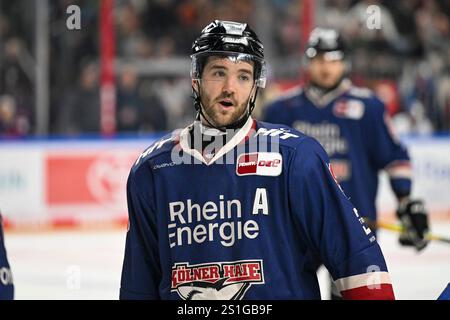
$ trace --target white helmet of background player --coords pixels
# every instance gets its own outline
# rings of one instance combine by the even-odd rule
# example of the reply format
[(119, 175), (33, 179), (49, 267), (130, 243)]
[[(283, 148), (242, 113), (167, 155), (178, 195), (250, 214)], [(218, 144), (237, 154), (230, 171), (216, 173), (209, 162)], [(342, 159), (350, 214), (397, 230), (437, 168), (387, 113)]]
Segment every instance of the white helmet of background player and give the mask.
[[(245, 23), (215, 20), (203, 29), (200, 36), (193, 42), (191, 58), (191, 78), (198, 81), (198, 85), (201, 85), (202, 72), (208, 57), (213, 56), (228, 57), (232, 62), (245, 61), (252, 61), (254, 66), (254, 85), (256, 88), (253, 94), (249, 99), (246, 111), (246, 115), (235, 123), (230, 124), (224, 129), (238, 127), (246, 122), (254, 109), (258, 88), (265, 88), (267, 71), (264, 56), (264, 50), (263, 45), (253, 30)], [(206, 118), (203, 113), (203, 107), (201, 101), (200, 92), (193, 87), (194, 101), (194, 106), (197, 112), (197, 118), (204, 117), (213, 128), (214, 126)]]

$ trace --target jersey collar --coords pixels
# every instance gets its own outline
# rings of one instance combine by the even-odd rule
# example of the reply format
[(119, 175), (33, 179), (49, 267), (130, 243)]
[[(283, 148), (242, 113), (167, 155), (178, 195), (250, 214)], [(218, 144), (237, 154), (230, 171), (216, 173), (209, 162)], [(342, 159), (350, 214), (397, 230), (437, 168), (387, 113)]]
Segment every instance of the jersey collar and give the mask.
[(322, 108), (328, 105), (332, 101), (350, 89), (352, 85), (350, 79), (343, 79), (337, 87), (331, 91), (323, 95), (318, 94), (316, 90), (309, 86), (305, 90), (305, 94), (310, 101), (317, 107)]
[(224, 146), (219, 149), (211, 159), (205, 159), (203, 155), (197, 150), (190, 147), (189, 140), (189, 131), (192, 125), (196, 124), (195, 123), (182, 130), (180, 134), (180, 145), (183, 151), (207, 165), (213, 164), (216, 160), (220, 158), (233, 149), (247, 138), (249, 134), (255, 125), (254, 121), (250, 116), (244, 125)]

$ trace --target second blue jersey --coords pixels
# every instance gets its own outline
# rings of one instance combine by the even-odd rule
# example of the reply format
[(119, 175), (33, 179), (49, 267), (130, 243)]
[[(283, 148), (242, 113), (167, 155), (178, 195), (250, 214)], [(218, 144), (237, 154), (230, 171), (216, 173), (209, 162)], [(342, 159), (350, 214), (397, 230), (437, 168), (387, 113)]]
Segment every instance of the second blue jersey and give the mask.
[(330, 158), (333, 170), (344, 190), (352, 202), (363, 215), (373, 220), (377, 219), (375, 202), (378, 184), (378, 174), (381, 169), (386, 169), (394, 192), (399, 196), (408, 195), (411, 188), (411, 169), (407, 151), (398, 141), (392, 133), (384, 105), (370, 90), (352, 86), (349, 81), (344, 81), (341, 85), (333, 91), (323, 96), (316, 96), (313, 90), (295, 90), (277, 100), (266, 108), (264, 121), (287, 125), (316, 138), (322, 145)]

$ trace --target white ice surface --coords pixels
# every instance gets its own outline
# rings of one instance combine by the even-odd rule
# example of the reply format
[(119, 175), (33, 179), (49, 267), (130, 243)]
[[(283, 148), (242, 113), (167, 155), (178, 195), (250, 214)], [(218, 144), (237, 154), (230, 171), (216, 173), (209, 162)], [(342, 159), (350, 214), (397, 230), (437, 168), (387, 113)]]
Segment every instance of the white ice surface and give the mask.
[[(74, 231), (38, 233), (16, 233), (10, 232), (5, 234), (8, 254), (13, 273), (15, 285), (16, 299), (118, 299), (120, 279), (125, 240), (125, 230), (116, 230), (112, 231), (89, 231), (78, 232)], [(428, 299), (435, 300), (450, 281), (450, 244), (435, 242), (431, 243), (423, 252), (417, 253), (412, 249), (401, 248), (397, 243), (397, 234), (387, 231), (380, 231), (379, 239), (387, 262), (397, 299)], [(450, 223), (440, 223), (433, 226), (433, 232), (450, 238)], [(320, 270), (319, 275), (323, 297), (328, 297), (328, 291), (327, 274)]]

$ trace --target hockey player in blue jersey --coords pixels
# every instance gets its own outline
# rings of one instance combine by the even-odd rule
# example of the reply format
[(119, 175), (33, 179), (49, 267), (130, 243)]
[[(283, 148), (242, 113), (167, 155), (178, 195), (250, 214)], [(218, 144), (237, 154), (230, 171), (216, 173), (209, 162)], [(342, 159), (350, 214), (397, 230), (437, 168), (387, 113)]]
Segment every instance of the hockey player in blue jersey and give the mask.
[(352, 205), (333, 176), (326, 153), (316, 140), (286, 126), (254, 121), (251, 116), (258, 90), (265, 86), (266, 70), (262, 43), (247, 24), (216, 20), (204, 28), (199, 38), (193, 43), (191, 72), (194, 101), (197, 117), (193, 124), (154, 143), (136, 161), (131, 170), (127, 184), (129, 222), (122, 273), (120, 299), (321, 299), (315, 268), (322, 263), (327, 267), (345, 299), (393, 299), (394, 295), (384, 257), (372, 231), (363, 223), (360, 213)]
[(384, 104), (368, 89), (353, 86), (346, 76), (345, 46), (339, 33), (335, 29), (316, 28), (311, 33), (305, 53), (308, 63), (310, 80), (304, 89), (295, 89), (267, 107), (265, 113), (264, 120), (273, 123), (285, 124), (316, 138), (323, 146), (331, 160), (332, 167), (337, 178), (344, 190), (358, 210), (376, 227), (376, 212), (375, 201), (378, 183), (378, 172), (382, 169), (386, 170), (390, 178), (390, 182), (399, 204), (398, 215), (405, 229), (400, 238), (400, 244), (414, 246), (421, 251), (427, 244), (426, 233), (428, 229), (427, 217), (422, 201), (410, 199), (411, 183), (411, 166), (407, 151), (392, 134)]
[(5, 246), (4, 245), (3, 226), (1, 212), (0, 215), (0, 300), (12, 300), (14, 297), (14, 288), (11, 270), (7, 259)]
[(413, 246), (419, 251), (427, 245), (426, 235), (428, 228), (427, 216), (422, 201), (410, 199), (411, 183), (411, 166), (407, 151), (392, 134), (384, 104), (370, 90), (353, 86), (346, 74), (347, 65), (343, 40), (335, 29), (317, 28), (311, 32), (305, 52), (310, 80), (304, 88), (296, 88), (266, 107), (263, 121), (287, 125), (316, 138), (326, 150), (335, 174), (344, 191), (372, 229), (376, 229), (376, 211), (375, 202), (378, 183), (378, 172), (383, 169), (388, 173), (391, 185), (399, 204), (397, 214), (404, 227), (399, 239), (402, 245)]

